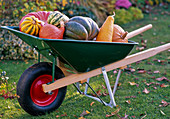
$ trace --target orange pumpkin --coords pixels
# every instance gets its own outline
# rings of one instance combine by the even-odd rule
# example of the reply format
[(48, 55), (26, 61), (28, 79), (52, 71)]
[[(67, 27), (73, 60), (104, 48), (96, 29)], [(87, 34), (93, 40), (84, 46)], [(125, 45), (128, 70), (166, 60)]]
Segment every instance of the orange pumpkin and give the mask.
[(114, 29), (112, 37), (112, 42), (119, 42), (128, 43), (128, 40), (126, 36), (127, 36), (128, 32), (127, 31), (125, 32), (119, 25), (115, 24), (114, 23), (114, 28), (112, 29)]
[(61, 21), (60, 24), (61, 27), (59, 28), (51, 24), (46, 23), (45, 25), (41, 27), (39, 34), (40, 39), (41, 38), (52, 39), (63, 39), (63, 35), (65, 30), (64, 26), (64, 22)]

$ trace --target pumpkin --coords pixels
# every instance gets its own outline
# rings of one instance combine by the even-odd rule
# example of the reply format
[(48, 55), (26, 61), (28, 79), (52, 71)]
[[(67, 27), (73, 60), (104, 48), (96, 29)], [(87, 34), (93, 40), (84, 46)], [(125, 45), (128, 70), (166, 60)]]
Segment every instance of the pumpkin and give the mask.
[(87, 17), (79, 16), (74, 16), (76, 17), (72, 17), (65, 25), (65, 30), (64, 37), (67, 38), (75, 39), (80, 40), (93, 40), (97, 35), (99, 31), (99, 28), (95, 21), (94, 22), (91, 18)]
[(20, 25), (25, 18), (26, 17), (35, 16), (35, 18), (37, 18), (42, 21), (44, 22), (42, 23), (47, 23), (48, 16), (51, 15), (49, 14), (53, 12), (51, 11), (46, 12), (48, 11), (40, 11), (38, 12), (31, 12), (27, 14), (20, 20), (19, 25), (20, 31), (21, 29), (21, 25)]
[(55, 39), (63, 39), (64, 30), (65, 30), (64, 26), (64, 22), (62, 20), (60, 23), (61, 27), (59, 28), (53, 25), (49, 24), (48, 23), (41, 27), (43, 28), (40, 29), (39, 36), (40, 38)]
[(101, 27), (98, 35), (97, 36), (96, 41), (111, 42), (112, 42), (112, 38), (114, 27), (113, 28), (114, 24), (114, 19), (115, 13), (112, 15), (107, 17), (107, 18)]
[(128, 32), (125, 32), (119, 25), (115, 24), (114, 25), (114, 29), (112, 37), (112, 42), (119, 42), (128, 43), (128, 40), (126, 36), (127, 36)]
[(69, 21), (69, 19), (66, 15), (61, 13), (62, 12), (56, 11), (53, 12), (48, 16), (47, 23), (50, 24), (54, 25), (58, 27), (60, 27), (60, 21), (63, 21), (65, 23)]
[(37, 36), (41, 27), (41, 25), (43, 22), (39, 20), (37, 20), (39, 19), (34, 17), (36, 16), (31, 16), (29, 17), (25, 17), (23, 21), (22, 21), (20, 25), (21, 29), (21, 31), (28, 34)]

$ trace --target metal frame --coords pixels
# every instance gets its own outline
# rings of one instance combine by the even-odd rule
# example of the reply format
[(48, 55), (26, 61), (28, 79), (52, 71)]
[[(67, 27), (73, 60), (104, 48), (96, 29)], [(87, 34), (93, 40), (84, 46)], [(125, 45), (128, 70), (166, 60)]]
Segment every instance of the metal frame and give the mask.
[[(113, 90), (114, 91), (112, 91), (109, 80), (107, 74), (106, 69), (105, 71), (105, 67), (102, 67), (102, 71), (105, 82), (109, 93), (110, 98), (110, 102), (108, 103), (107, 104), (104, 100), (103, 101), (100, 97), (94, 90), (90, 85), (89, 82), (90, 82), (90, 78), (87, 79), (87, 82), (84, 83), (86, 83), (84, 92), (81, 92), (79, 85), (81, 83), (77, 82), (76, 84), (73, 84), (76, 88), (79, 93), (84, 95), (97, 101), (101, 103), (106, 106), (108, 106), (112, 108), (116, 106), (115, 98), (114, 97), (117, 87), (118, 82), (121, 74), (121, 69), (119, 69), (115, 83)], [(88, 88), (89, 88), (94, 92), (97, 97), (90, 95), (87, 94)]]
[[(116, 79), (116, 81), (114, 87), (113, 92), (112, 92), (110, 84), (105, 67), (102, 67), (102, 71), (105, 82), (109, 93), (110, 98), (110, 102), (108, 103), (107, 104), (104, 100), (103, 101), (100, 97), (94, 90), (90, 85), (89, 82), (90, 82), (90, 78), (87, 79), (87, 82), (84, 83), (86, 83), (84, 92), (83, 93), (80, 89), (80, 84), (78, 81), (75, 85), (73, 82), (73, 84), (79, 93), (84, 95), (97, 101), (101, 103), (106, 106), (108, 106), (112, 108), (116, 106), (115, 98), (114, 97), (117, 87), (118, 82), (120, 77), (121, 71), (121, 70), (120, 68)], [(53, 83), (54, 82), (55, 72), (56, 56), (52, 53), (52, 51), (50, 52), (49, 50), (49, 55), (53, 55), (53, 59), (52, 72), (52, 82), (50, 83)], [(88, 88), (89, 88), (94, 92), (97, 97), (90, 95), (87, 94)], [(40, 52), (45, 49), (39, 50), (35, 45), (34, 50), (35, 48), (38, 52), (38, 62), (40, 62)], [(52, 91), (48, 92), (48, 93), (52, 93), (50, 92)]]

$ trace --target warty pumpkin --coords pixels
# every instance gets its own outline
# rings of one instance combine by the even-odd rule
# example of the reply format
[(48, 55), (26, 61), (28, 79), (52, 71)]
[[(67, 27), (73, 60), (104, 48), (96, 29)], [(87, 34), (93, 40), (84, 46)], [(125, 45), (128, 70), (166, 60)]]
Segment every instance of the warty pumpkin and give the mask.
[(72, 17), (65, 25), (65, 31), (64, 36), (65, 38), (69, 38), (79, 40), (93, 40), (97, 35), (99, 31), (99, 28), (95, 21), (94, 22), (91, 18), (87, 17), (79, 16), (74, 16), (76, 17)]
[(48, 16), (47, 23), (50, 24), (54, 25), (58, 27), (60, 27), (60, 21), (64, 21), (62, 22), (67, 23), (69, 20), (69, 18), (64, 14), (58, 11), (55, 11), (53, 12)]
[(42, 27), (43, 21), (41, 21), (37, 18), (34, 17), (36, 16), (28, 16), (30, 17), (25, 17), (23, 21), (21, 22), (20, 26), (20, 30), (23, 32), (28, 34), (37, 36), (41, 27)]

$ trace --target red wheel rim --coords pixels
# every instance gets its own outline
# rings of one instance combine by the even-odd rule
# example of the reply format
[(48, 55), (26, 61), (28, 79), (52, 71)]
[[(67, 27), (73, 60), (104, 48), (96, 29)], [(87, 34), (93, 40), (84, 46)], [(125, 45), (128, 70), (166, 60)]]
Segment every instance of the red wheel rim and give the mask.
[(35, 79), (31, 86), (30, 93), (31, 98), (33, 102), (37, 105), (42, 106), (47, 106), (51, 104), (56, 98), (58, 94), (58, 89), (57, 89), (51, 92), (53, 93), (50, 95), (44, 92), (42, 88), (42, 84), (46, 84), (52, 81), (52, 76), (50, 75), (44, 74), (46, 75), (42, 75)]

